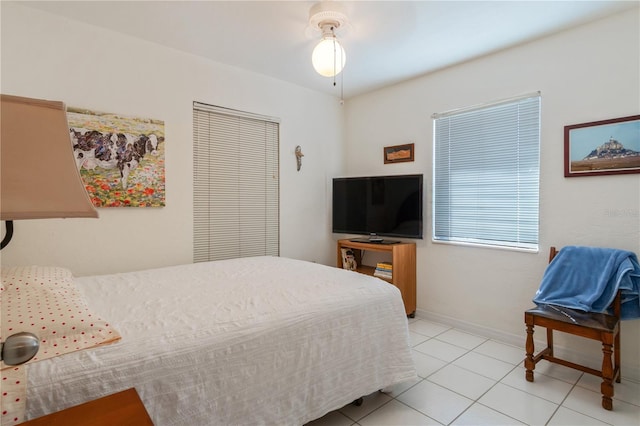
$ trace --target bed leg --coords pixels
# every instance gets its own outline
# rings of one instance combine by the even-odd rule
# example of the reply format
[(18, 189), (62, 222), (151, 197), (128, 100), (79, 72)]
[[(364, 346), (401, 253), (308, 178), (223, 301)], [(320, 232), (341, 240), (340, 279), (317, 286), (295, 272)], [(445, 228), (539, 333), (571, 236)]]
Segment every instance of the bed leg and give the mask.
[(363, 397), (361, 397), (357, 399), (352, 402), (353, 405), (357, 406), (361, 406), (363, 403)]

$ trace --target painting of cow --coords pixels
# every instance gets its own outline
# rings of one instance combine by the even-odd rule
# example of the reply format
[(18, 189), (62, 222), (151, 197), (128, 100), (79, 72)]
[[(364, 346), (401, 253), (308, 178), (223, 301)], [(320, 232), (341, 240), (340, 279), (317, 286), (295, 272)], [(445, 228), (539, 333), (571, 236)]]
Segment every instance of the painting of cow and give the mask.
[(101, 207), (153, 207), (165, 205), (164, 192), (164, 123), (158, 120), (124, 117), (119, 115), (68, 108), (68, 116), (71, 143), (73, 147), (76, 164), (94, 205)]

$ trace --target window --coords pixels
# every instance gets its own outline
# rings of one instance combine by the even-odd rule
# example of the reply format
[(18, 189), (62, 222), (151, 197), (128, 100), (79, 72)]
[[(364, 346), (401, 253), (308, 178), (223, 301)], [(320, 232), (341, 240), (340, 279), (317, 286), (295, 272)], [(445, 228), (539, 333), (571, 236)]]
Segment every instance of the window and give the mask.
[(433, 223), (433, 241), (519, 248), (527, 250), (538, 250), (539, 200), (540, 93), (530, 95), (481, 106), (434, 115)]
[(255, 115), (194, 102), (194, 189), (194, 262), (263, 255), (279, 255), (279, 166), (278, 162), (279, 126), (277, 119)]

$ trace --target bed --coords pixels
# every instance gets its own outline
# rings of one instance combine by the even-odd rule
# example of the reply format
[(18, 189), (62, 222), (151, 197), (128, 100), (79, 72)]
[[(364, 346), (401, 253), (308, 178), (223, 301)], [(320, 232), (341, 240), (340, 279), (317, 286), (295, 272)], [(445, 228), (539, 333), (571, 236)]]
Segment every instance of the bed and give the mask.
[(44, 359), (26, 364), (26, 419), (37, 417), (129, 388), (135, 387), (155, 425), (302, 425), (372, 392), (416, 377), (410, 350), (406, 316), (399, 289), (381, 280), (351, 271), (280, 257), (255, 257), (175, 266), (137, 272), (74, 278), (73, 283), (97, 317), (110, 320), (105, 333), (117, 332), (121, 338), (115, 342)]

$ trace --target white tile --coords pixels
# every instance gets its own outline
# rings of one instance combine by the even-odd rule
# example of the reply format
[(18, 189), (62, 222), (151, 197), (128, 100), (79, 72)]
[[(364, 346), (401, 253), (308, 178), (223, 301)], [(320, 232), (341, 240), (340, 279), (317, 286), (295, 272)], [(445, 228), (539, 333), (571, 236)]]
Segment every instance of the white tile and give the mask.
[(510, 373), (506, 377), (501, 380), (501, 383), (508, 385), (544, 399), (545, 399), (560, 405), (571, 390), (574, 385), (542, 374), (535, 376), (534, 382), (528, 382), (525, 378), (525, 369), (522, 367), (517, 367)]
[(415, 332), (409, 331), (409, 334), (411, 347), (413, 347), (431, 338), (429, 337)]
[(546, 426), (556, 426), (579, 425), (590, 426), (605, 425), (607, 424), (598, 420), (561, 406), (553, 416)]
[(630, 380), (623, 377), (620, 383), (614, 382), (614, 405), (616, 400), (618, 400), (633, 404), (640, 407), (640, 383), (634, 382)]
[(435, 339), (431, 339), (416, 346), (414, 350), (424, 353), (447, 362), (453, 361), (466, 353), (466, 349)]
[(429, 337), (434, 337), (451, 328), (443, 324), (421, 319), (410, 323), (409, 326), (409, 330)]
[[(591, 390), (595, 392), (600, 392), (600, 385), (602, 382), (602, 378), (591, 374), (585, 374), (578, 380), (577, 384), (578, 386)], [(614, 383), (614, 394), (617, 388), (618, 383)]]
[(565, 407), (607, 423), (618, 426), (636, 426), (640, 424), (640, 407), (618, 400), (613, 400), (613, 411), (605, 410), (601, 405), (601, 396), (600, 392), (595, 392), (576, 385), (562, 404)]
[(376, 391), (369, 395), (364, 397), (362, 405), (358, 406), (354, 404), (349, 404), (339, 410), (343, 414), (355, 421), (357, 421), (370, 413), (392, 399), (390, 396), (382, 392)]
[[(542, 360), (536, 364), (534, 371), (534, 381), (539, 374), (543, 374), (572, 384), (576, 383), (583, 373), (581, 371), (568, 367), (549, 362), (545, 360)], [(523, 369), (524, 367), (522, 363), (520, 365)]]
[(450, 424), (457, 426), (475, 426), (479, 425), (488, 426), (503, 426), (520, 425), (524, 424), (516, 420), (494, 410), (478, 403), (475, 403), (470, 407), (459, 417), (453, 422)]
[(558, 407), (558, 405), (543, 399), (503, 384), (498, 383), (479, 399), (478, 402), (517, 420), (530, 425), (544, 425), (551, 417)]
[(457, 366), (450, 364), (430, 376), (428, 380), (473, 400), (477, 399), (496, 383), (496, 381), (472, 372)]
[[(623, 377), (620, 384), (614, 381), (614, 405), (616, 400), (620, 400), (629, 403), (640, 406), (640, 384), (627, 379)], [(602, 382), (602, 378), (589, 374), (584, 374), (582, 378), (578, 381), (577, 385), (591, 390), (595, 392), (600, 392), (600, 385)]]
[(437, 339), (454, 345), (468, 349), (472, 349), (478, 346), (488, 340), (487, 338), (480, 337), (472, 334), (466, 333), (456, 329), (450, 329), (438, 335)]
[(423, 381), (418, 384), (401, 395), (397, 399), (402, 402), (436, 420), (444, 424), (448, 424), (463, 412), (471, 405), (473, 401), (431, 382)]
[(429, 425), (438, 426), (440, 423), (396, 400), (392, 400), (359, 421), (358, 424), (362, 426), (382, 426), (397, 425), (410, 426)]
[[(418, 377), (412, 380), (402, 382), (392, 386), (388, 386), (381, 390), (391, 397), (396, 397), (421, 381), (423, 379)], [(435, 360), (438, 361), (440, 360)]]
[(525, 350), (524, 346), (521, 348), (501, 343), (491, 340), (490, 340), (473, 349), (475, 352), (495, 358), (516, 365), (524, 361), (525, 355)]
[(425, 378), (446, 365), (448, 364), (445, 361), (438, 359), (426, 354), (413, 350), (412, 355), (416, 369), (417, 375), (420, 377)]
[(412, 353), (419, 378), (389, 387), (365, 397), (363, 405), (359, 407), (348, 405), (306, 425), (309, 426), (438, 425), (438, 423), (456, 425), (513, 425), (520, 424), (557, 426), (578, 425), (593, 425), (640, 426), (640, 384), (623, 378), (622, 383), (614, 383), (614, 411), (608, 411), (601, 408), (600, 378), (569, 368), (544, 361), (538, 363), (534, 372), (535, 382), (526, 382), (523, 364), (524, 349), (460, 331), (445, 325), (421, 319), (409, 320), (410, 336), (414, 349)]
[(333, 411), (318, 419), (313, 421), (306, 424), (306, 426), (350, 426), (354, 424), (354, 421), (342, 414), (338, 411)]
[(475, 352), (471, 351), (454, 361), (453, 364), (492, 379), (499, 380), (515, 368), (513, 364), (499, 360), (495, 358)]

